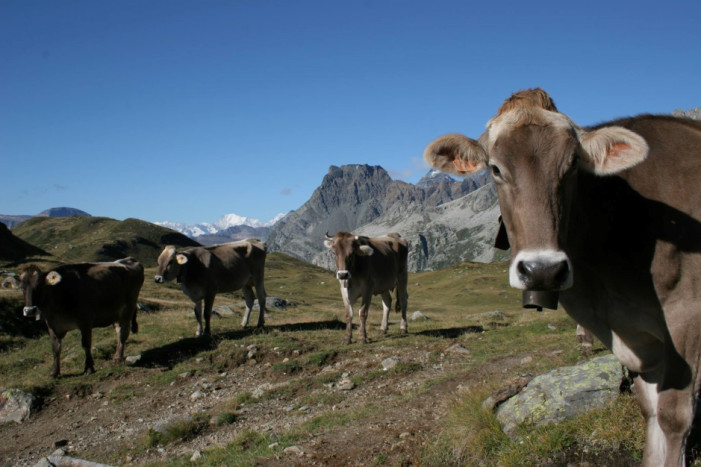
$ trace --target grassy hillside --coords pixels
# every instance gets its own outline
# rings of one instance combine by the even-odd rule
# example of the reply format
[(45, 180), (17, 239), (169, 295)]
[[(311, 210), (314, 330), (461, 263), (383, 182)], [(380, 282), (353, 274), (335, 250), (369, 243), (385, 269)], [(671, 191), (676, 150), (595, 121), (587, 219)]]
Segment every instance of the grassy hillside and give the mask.
[(35, 217), (17, 226), (12, 232), (17, 237), (44, 250), (59, 260), (65, 262), (100, 261), (110, 261), (128, 256), (133, 256), (143, 263), (146, 267), (153, 266), (164, 245), (194, 246), (199, 244), (193, 240), (172, 230), (147, 222), (131, 218), (121, 221), (103, 217), (70, 216), (72, 217)]
[[(376, 296), (368, 318), (370, 344), (358, 344), (356, 327), (352, 345), (343, 345), (344, 315), (338, 283), (330, 272), (278, 253), (269, 255), (266, 271), (267, 295), (284, 298), (296, 306), (270, 310), (264, 333), (239, 327), (244, 307), (240, 293), (221, 294), (215, 302), (221, 313), (212, 319), (212, 339), (196, 338), (192, 306), (176, 284), (155, 284), (153, 268), (148, 269), (140, 300), (149, 310), (139, 312), (140, 333), (130, 336), (125, 354), (139, 357), (137, 362), (116, 364), (110, 361), (116, 343), (112, 328), (94, 330), (93, 344), (97, 373), (82, 376), (83, 355), (78, 332), (72, 330), (63, 342), (62, 377), (55, 381), (48, 377), (51, 361), (49, 340), (45, 334), (0, 331), (0, 387), (22, 387), (39, 396), (42, 409), (22, 424), (0, 424), (0, 438), (14, 441), (0, 444), (0, 456), (9, 464), (33, 464), (42, 456), (50, 454), (61, 439), (72, 456), (115, 465), (189, 465), (193, 455), (200, 454), (199, 465), (505, 465), (634, 465), (640, 461), (643, 434), (642, 417), (629, 396), (623, 396), (610, 407), (559, 425), (542, 428), (525, 427), (518, 439), (510, 440), (501, 431), (493, 416), (480, 407), (484, 398), (522, 374), (538, 374), (583, 360), (574, 336), (574, 324), (562, 310), (539, 312), (521, 309), (519, 292), (509, 288), (505, 263), (482, 264), (464, 263), (444, 270), (409, 274), (409, 315), (420, 310), (427, 318), (409, 322), (409, 335), (400, 336), (397, 313), (391, 313), (388, 335), (380, 334), (381, 302)], [(14, 302), (19, 306), (19, 291), (0, 290), (0, 304)], [(396, 360), (393, 369), (382, 369), (387, 358)], [(594, 353), (605, 352), (598, 342)]]

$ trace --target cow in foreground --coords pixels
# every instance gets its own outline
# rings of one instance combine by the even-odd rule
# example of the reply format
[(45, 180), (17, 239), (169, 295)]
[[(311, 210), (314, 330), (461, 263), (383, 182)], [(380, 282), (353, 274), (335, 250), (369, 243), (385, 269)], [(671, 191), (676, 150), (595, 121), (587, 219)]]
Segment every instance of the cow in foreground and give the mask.
[[(263, 328), (266, 308), (266, 294), (264, 284), (264, 270), (267, 250), (266, 244), (257, 239), (248, 239), (240, 241), (207, 247), (194, 247), (178, 251), (174, 246), (166, 246), (158, 258), (158, 270), (155, 280), (159, 284), (175, 279), (182, 284), (182, 290), (194, 303), (194, 312), (198, 323), (197, 336), (211, 335), (210, 321), (215, 295), (224, 292), (231, 292), (242, 289), (246, 306), (246, 311), (242, 321), (242, 327), (247, 326), (254, 301), (253, 287), (255, 287), (260, 309), (257, 327)], [(204, 314), (204, 328), (201, 320)], [(204, 308), (201, 307), (204, 299)]]
[(335, 255), (336, 269), (336, 276), (339, 281), (347, 319), (345, 344), (351, 343), (352, 331), (353, 305), (358, 298), (362, 299), (358, 314), (360, 318), (359, 334), (362, 342), (367, 343), (366, 323), (369, 309), (373, 295), (381, 295), (383, 305), (382, 332), (386, 333), (388, 325), (388, 318), (392, 300), (390, 292), (396, 288), (396, 311), (402, 314), (400, 327), (401, 333), (407, 333), (407, 320), (406, 315), (408, 296), (407, 290), (408, 272), (407, 266), (408, 244), (399, 234), (391, 233), (386, 236), (373, 238), (357, 236), (347, 232), (340, 232), (332, 236), (326, 235), (325, 246)]
[(138, 332), (137, 317), (137, 300), (144, 281), (144, 268), (140, 263), (132, 258), (125, 258), (114, 262), (102, 263), (85, 263), (61, 265), (45, 273), (33, 265), (27, 267), (19, 275), (20, 286), (23, 290), (25, 302), (23, 312), (25, 317), (33, 317), (46, 323), (52, 343), (54, 360), (51, 375), (56, 378), (60, 373), (60, 357), (62, 341), (67, 332), (73, 329), (79, 329), (81, 333), (81, 344), (85, 353), (84, 374), (95, 372), (91, 350), (93, 328), (114, 325), (117, 336), (117, 345), (114, 357), (114, 361), (122, 361), (124, 357), (124, 349), (130, 330), (134, 333)]
[(520, 91), (506, 100), (478, 140), (454, 134), (441, 137), (426, 147), (425, 158), (432, 166), (459, 175), (490, 167), (497, 188), (501, 211), (512, 253), (509, 275), (511, 285), (528, 293), (557, 294), (567, 313), (602, 341), (634, 375), (634, 391), (647, 423), (643, 464), (647, 466), (683, 466), (687, 441), (695, 415), (701, 346), (701, 122), (668, 116), (641, 115), (583, 129), (557, 110), (551, 98), (542, 89)]

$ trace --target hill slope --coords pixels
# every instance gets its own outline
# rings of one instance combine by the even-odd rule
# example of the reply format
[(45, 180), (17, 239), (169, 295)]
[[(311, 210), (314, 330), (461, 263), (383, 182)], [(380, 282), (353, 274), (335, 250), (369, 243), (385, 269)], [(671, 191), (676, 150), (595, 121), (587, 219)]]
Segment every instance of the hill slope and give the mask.
[(5, 224), (0, 223), (0, 261), (5, 262), (18, 262), (33, 256), (46, 256), (49, 254), (41, 249), (17, 237), (7, 228)]
[(70, 216), (72, 217), (35, 217), (17, 226), (13, 231), (16, 236), (45, 250), (63, 261), (70, 262), (93, 261), (111, 261), (127, 256), (135, 257), (147, 267), (153, 266), (164, 245), (169, 244), (180, 246), (195, 246), (199, 244), (190, 238), (166, 228), (140, 220), (131, 218), (121, 221), (103, 217)]

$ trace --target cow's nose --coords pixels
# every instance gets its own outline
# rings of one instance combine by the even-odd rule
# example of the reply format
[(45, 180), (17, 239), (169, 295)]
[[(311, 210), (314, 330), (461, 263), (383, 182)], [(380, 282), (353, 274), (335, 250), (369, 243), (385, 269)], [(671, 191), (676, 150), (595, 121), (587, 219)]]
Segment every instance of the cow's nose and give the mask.
[(155, 278), (154, 277), (156, 283), (163, 283), (164, 281), (163, 276), (159, 275), (156, 275)]
[(23, 309), (23, 315), (26, 317), (33, 317), (38, 316), (38, 308), (35, 306), (25, 306)]
[(519, 261), (516, 266), (519, 278), (527, 290), (559, 290), (567, 283), (570, 276), (569, 262), (565, 259), (551, 262), (539, 260), (527, 260)]
[(346, 280), (350, 279), (351, 276), (349, 271), (345, 270), (339, 270), (338, 272), (337, 270), (336, 276), (338, 280)]

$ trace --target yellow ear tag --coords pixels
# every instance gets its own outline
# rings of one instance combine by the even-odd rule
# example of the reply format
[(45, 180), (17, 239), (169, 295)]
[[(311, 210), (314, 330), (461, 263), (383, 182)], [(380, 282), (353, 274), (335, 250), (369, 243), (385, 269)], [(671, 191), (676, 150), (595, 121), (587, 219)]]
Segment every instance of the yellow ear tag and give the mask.
[(186, 256), (182, 254), (177, 254), (176, 256), (176, 260), (179, 265), (183, 265), (183, 264), (187, 263), (188, 259), (187, 256)]
[(45, 280), (48, 285), (52, 285), (52, 286), (57, 284), (61, 281), (62, 277), (61, 276), (58, 272), (54, 271), (50, 271), (47, 275)]
[(461, 159), (456, 156), (452, 161), (454, 166), (459, 173), (463, 173), (474, 172), (477, 168), (477, 166), (468, 161)]

